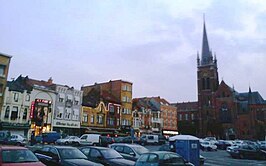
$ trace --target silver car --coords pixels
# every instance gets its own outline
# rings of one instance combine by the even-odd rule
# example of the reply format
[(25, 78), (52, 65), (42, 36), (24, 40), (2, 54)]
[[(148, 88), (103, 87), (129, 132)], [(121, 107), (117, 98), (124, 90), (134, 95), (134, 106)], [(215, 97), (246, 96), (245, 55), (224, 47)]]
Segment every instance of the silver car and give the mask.
[(149, 152), (150, 151), (146, 148), (140, 145), (136, 144), (129, 144), (119, 143), (115, 143), (110, 145), (109, 146), (109, 147), (115, 150), (121, 154), (124, 158), (129, 160), (136, 161), (141, 155), (141, 154)]

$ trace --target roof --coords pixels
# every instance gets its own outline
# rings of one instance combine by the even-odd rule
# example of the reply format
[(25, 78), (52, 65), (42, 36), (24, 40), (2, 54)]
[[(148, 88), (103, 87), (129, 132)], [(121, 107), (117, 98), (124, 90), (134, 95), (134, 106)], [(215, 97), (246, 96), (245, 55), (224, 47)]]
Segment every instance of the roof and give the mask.
[(177, 110), (180, 110), (178, 111), (183, 110), (198, 110), (198, 102), (185, 102), (181, 103), (176, 103)]
[(169, 136), (169, 141), (182, 140), (198, 140), (200, 139), (196, 137), (191, 135), (178, 135), (170, 137)]
[(134, 84), (132, 82), (120, 79), (116, 79), (118, 80), (111, 80), (107, 82), (97, 83), (96, 81), (95, 84), (91, 85), (81, 86), (84, 87), (92, 87), (96, 85), (100, 85), (107, 84), (111, 82), (121, 82), (125, 83)]
[(249, 105), (250, 104), (266, 104), (266, 102), (259, 93), (260, 92), (255, 91), (257, 92), (249, 92), (239, 93), (237, 96), (238, 101), (247, 101)]
[(106, 150), (111, 148), (104, 147), (94, 146), (81, 146), (83, 147), (79, 147), (79, 149), (89, 148), (93, 148), (101, 150)]
[(3, 56), (8, 58), (12, 58), (12, 56), (5, 54), (0, 52), (0, 56)]
[(123, 145), (131, 147), (133, 147), (142, 146), (138, 144), (134, 144), (120, 143), (114, 143), (110, 145)]

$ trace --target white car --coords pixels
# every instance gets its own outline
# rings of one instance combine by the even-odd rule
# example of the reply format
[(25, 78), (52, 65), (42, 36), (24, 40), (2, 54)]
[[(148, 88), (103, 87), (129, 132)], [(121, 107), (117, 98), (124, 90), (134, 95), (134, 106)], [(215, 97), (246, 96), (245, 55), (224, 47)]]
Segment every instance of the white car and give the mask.
[(27, 141), (25, 137), (21, 135), (17, 134), (12, 134), (10, 138), (10, 144), (19, 146), (23, 146), (27, 144)]
[(227, 147), (226, 151), (229, 153), (233, 151), (235, 149), (239, 148), (239, 145), (235, 144), (234, 144), (231, 146)]
[(200, 142), (201, 150), (202, 150), (205, 151), (203, 150), (212, 151), (216, 151), (217, 149), (217, 147), (213, 142), (209, 141), (202, 141), (204, 142)]
[(67, 136), (67, 137), (60, 139), (59, 138), (56, 142), (56, 144), (61, 145), (75, 144), (78, 145), (80, 144), (80, 138), (76, 136)]

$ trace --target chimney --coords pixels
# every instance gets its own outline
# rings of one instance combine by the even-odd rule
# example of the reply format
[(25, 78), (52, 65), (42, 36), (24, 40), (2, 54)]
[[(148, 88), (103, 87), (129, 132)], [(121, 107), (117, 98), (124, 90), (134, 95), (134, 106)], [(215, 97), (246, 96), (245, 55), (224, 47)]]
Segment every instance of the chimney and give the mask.
[(52, 77), (50, 77), (47, 82), (50, 86), (51, 85), (53, 84), (53, 80)]

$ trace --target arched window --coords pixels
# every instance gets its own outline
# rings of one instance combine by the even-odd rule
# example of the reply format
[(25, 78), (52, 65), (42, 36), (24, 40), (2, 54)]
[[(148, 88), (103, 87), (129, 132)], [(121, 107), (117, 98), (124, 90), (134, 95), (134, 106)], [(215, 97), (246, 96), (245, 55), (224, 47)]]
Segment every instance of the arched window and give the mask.
[(9, 118), (10, 108), (11, 107), (7, 106), (6, 109), (4, 118)]

